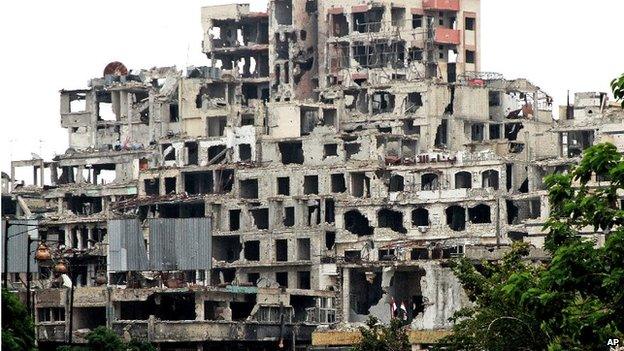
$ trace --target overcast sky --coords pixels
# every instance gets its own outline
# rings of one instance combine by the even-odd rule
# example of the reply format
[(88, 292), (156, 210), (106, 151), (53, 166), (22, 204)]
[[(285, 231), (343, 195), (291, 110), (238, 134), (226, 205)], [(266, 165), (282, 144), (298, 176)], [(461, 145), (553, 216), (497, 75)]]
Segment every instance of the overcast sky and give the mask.
[[(176, 65), (179, 69), (191, 65), (204, 65), (207, 61), (201, 50), (202, 33), (200, 19), (200, 6), (228, 3), (232, 0), (118, 0), (96, 1), (73, 0), (37, 1), (6, 1), (0, 2), (0, 19), (1, 77), (0, 92), (2, 110), (0, 170), (9, 172), (9, 159), (28, 159), (33, 152), (48, 158), (66, 151), (68, 139), (66, 130), (60, 127), (58, 90), (85, 87), (90, 77), (100, 77), (107, 62), (118, 60), (131, 69)], [(624, 71), (624, 48), (619, 27), (624, 8), (624, 0), (564, 1), (524, 0), (520, 1), (482, 0), (481, 30), (482, 70), (502, 73), (507, 78), (526, 77), (555, 98), (555, 104), (565, 104), (566, 91), (608, 91), (610, 80)], [(251, 0), (252, 10), (265, 10), (266, 2)]]

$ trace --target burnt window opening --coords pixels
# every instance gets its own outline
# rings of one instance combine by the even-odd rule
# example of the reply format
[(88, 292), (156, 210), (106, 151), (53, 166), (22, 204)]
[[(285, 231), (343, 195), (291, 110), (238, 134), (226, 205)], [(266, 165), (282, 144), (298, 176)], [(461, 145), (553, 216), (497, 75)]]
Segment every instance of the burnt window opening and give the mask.
[(185, 191), (189, 194), (208, 194), (213, 193), (213, 187), (214, 185), (212, 172), (194, 172), (190, 173), (184, 173), (184, 179)]
[(413, 260), (425, 260), (429, 259), (429, 250), (426, 248), (413, 248), (410, 253), (410, 259)]
[(455, 189), (461, 189), (465, 188), (467, 189), (472, 188), (472, 175), (470, 172), (462, 171), (461, 172), (457, 172), (455, 175)]
[(435, 141), (434, 143), (436, 148), (445, 148), (447, 147), (448, 137), (448, 120), (446, 119), (442, 119), (440, 125), (437, 127)]
[(333, 199), (325, 199), (325, 222), (328, 223), (334, 223), (335, 219), (335, 203)]
[(317, 124), (318, 120), (318, 109), (306, 108), (302, 107), (300, 111), (300, 133), (302, 136), (310, 134), (314, 129)]
[(215, 269), (211, 277), (211, 285), (219, 285), (230, 284), (235, 280), (236, 276), (236, 269), (232, 268), (226, 268), (222, 269)]
[(488, 96), (488, 100), (490, 108), (491, 107), (497, 107), (501, 105), (501, 93), (498, 91), (489, 91)]
[(577, 157), (581, 155), (584, 150), (592, 146), (594, 141), (594, 130), (580, 130), (578, 131), (573, 131), (565, 132), (561, 133), (560, 139), (561, 151), (561, 155), (569, 157)]
[(176, 159), (176, 152), (174, 147), (170, 144), (162, 144), (162, 148), (163, 152), (162, 153), (165, 161), (175, 161)]
[(364, 12), (359, 12), (353, 13), (353, 30), (362, 33), (375, 32), (379, 32), (381, 28), (381, 24), (383, 17), (384, 7), (376, 7)]
[(277, 191), (278, 195), (284, 195), (289, 196), (290, 194), (290, 178), (288, 177), (278, 177), (277, 180)]
[(507, 219), (507, 223), (511, 225), (520, 223), (519, 222), (518, 215), (518, 208), (514, 203), (512, 200), (506, 200)]
[(37, 308), (37, 322), (60, 322), (65, 321), (65, 308), (59, 307), (48, 307), (46, 308)]
[(276, 261), (281, 262), (289, 261), (288, 260), (288, 241), (285, 239), (278, 239), (276, 240), (275, 241), (275, 253)]
[(177, 185), (177, 181), (176, 177), (165, 177), (165, 194), (175, 194), (176, 192)]
[(345, 143), (344, 146), (347, 160), (351, 160), (353, 156), (359, 153), (361, 148), (361, 143), (352, 142), (350, 143)]
[(402, 7), (393, 7), (391, 10), (391, 20), (392, 26), (398, 27), (400, 28), (404, 27), (405, 21), (406, 9)]
[(459, 206), (449, 206), (445, 211), (446, 215), (446, 223), (452, 230), (457, 231), (461, 231), (465, 230), (466, 226), (466, 212), (464, 208)]
[(371, 95), (372, 105), (372, 114), (386, 113), (390, 113), (394, 111), (395, 101), (395, 96), (388, 92), (376, 92)]
[(388, 228), (394, 231), (399, 233), (406, 234), (407, 230), (403, 225), (403, 213), (399, 211), (396, 211), (388, 209), (381, 209), (377, 214), (378, 227), (383, 228)]
[(286, 207), (284, 208), (284, 212), (283, 225), (286, 227), (291, 227), (295, 225), (295, 208), (293, 207)]
[(239, 157), (241, 161), (251, 161), (252, 157), (252, 153), (251, 146), (250, 144), (239, 144)]
[(308, 176), (304, 176), (304, 184), (303, 188), (304, 192), (305, 195), (316, 194), (320, 193), (319, 192), (318, 181), (318, 176), (316, 175), (310, 175)]
[(215, 137), (224, 136), (225, 134), (225, 128), (227, 124), (227, 117), (223, 116), (218, 116), (220, 117), (211, 117), (207, 119), (208, 131), (208, 133), (207, 133), (209, 137)]
[(397, 259), (395, 249), (379, 249), (378, 253), (378, 257), (379, 261), (393, 261)]
[(336, 156), (338, 155), (337, 148), (337, 144), (333, 143), (334, 144), (325, 144), (324, 147), (324, 155), (323, 157), (324, 159), (331, 156)]
[(474, 142), (479, 142), (483, 141), (485, 137), (484, 134), (485, 131), (484, 124), (481, 123), (471, 124), (471, 140)]
[(178, 122), (179, 120), (179, 107), (177, 103), (175, 104), (169, 104), (169, 122)]
[(469, 63), (474, 64), (476, 61), (476, 52), (472, 50), (467, 50), (465, 51), (466, 55), (466, 63)]
[(231, 191), (234, 184), (234, 170), (230, 169), (219, 169), (215, 171), (215, 181), (216, 179), (215, 193), (226, 193)]
[(163, 293), (158, 295), (160, 302), (153, 311), (156, 318), (160, 320), (168, 320), (172, 321), (185, 320), (196, 320), (195, 303), (195, 293), (177, 293), (171, 294)]
[(330, 178), (331, 188), (332, 193), (344, 193), (346, 190), (345, 174), (339, 173), (337, 174), (331, 174)]
[(310, 238), (301, 238), (297, 239), (297, 256), (298, 260), (307, 261), (311, 260), (311, 242)]
[(156, 178), (157, 179), (145, 179), (144, 182), (145, 194), (148, 196), (158, 196), (159, 194), (160, 181)]
[(258, 209), (254, 209), (250, 210), (254, 223), (257, 229), (262, 230), (269, 229), (269, 209), (267, 208), (260, 208)]
[(507, 234), (510, 240), (516, 242), (514, 241), (522, 242), (526, 236), (527, 238), (529, 233), (517, 231), (509, 231)]
[(185, 143), (185, 147), (187, 154), (187, 164), (190, 165), (197, 165), (198, 163), (198, 146), (197, 142), (187, 142)]
[(482, 187), (485, 188), (492, 188), (496, 190), (498, 190), (499, 186), (499, 172), (495, 170), (487, 170), (483, 172), (482, 173)]
[(429, 216), (429, 212), (427, 209), (421, 208), (417, 208), (411, 211), (412, 226), (424, 227), (428, 227), (430, 224)]
[(390, 177), (389, 182), (389, 191), (392, 192), (397, 192), (404, 191), (404, 177), (400, 175), (396, 174), (395, 174)]
[(242, 247), (240, 241), (240, 237), (236, 235), (237, 236), (213, 236), (213, 248), (212, 253), (215, 260), (219, 261), (223, 261), (231, 263), (240, 259), (240, 254)]
[(405, 135), (416, 135), (420, 134), (420, 126), (414, 124), (415, 121), (411, 119), (405, 119), (403, 122), (403, 131)]
[(430, 173), (426, 173), (421, 176), (421, 190), (428, 191), (435, 190), (439, 190), (440, 186), (437, 174)]
[(351, 263), (361, 261), (361, 251), (357, 250), (345, 250), (344, 255), (345, 253), (345, 261)]
[(334, 247), (336, 239), (336, 233), (332, 231), (326, 231), (325, 234), (325, 245), (326, 249), (330, 250)]
[(227, 307), (227, 302), (215, 301), (204, 301), (204, 320), (225, 320), (224, 312)]
[(489, 139), (492, 140), (496, 140), (501, 138), (501, 129), (499, 124), (490, 124), (489, 127)]
[(302, 142), (281, 142), (277, 144), (281, 155), (281, 159), (282, 163), (286, 165), (291, 164), (304, 164), (304, 155), (302, 146)]
[(422, 28), (423, 26), (423, 16), (418, 14), (413, 14), (412, 17), (412, 27), (413, 29)]
[(323, 109), (323, 118), (322, 125), (324, 126), (328, 126), (335, 127), (337, 122), (337, 110), (335, 109)]
[(260, 241), (255, 240), (253, 241), (248, 241), (244, 243), (244, 258), (249, 261), (259, 261), (260, 259)]
[(307, 225), (310, 226), (317, 224), (316, 225), (320, 224), (320, 208), (319, 204), (315, 202), (314, 204), (310, 205), (307, 206), (308, 210), (307, 217)]
[(232, 231), (236, 231), (240, 229), (240, 224), (241, 210), (239, 209), (232, 209), (234, 210), (229, 210), (229, 230)]
[(412, 92), (407, 94), (407, 105), (405, 111), (405, 113), (412, 113), (416, 112), (419, 108), (423, 106), (422, 96), (421, 93), (417, 92)]
[(468, 30), (472, 31), (476, 30), (476, 18), (470, 17), (466, 17), (465, 20), (465, 30)]
[(260, 278), (260, 274), (258, 273), (248, 273), (247, 276), (247, 282), (250, 283), (255, 286)]
[(468, 213), (469, 219), (471, 223), (479, 224), (486, 223), (491, 223), (491, 213), (490, 206), (484, 204), (480, 204), (476, 206), (468, 209)]
[(91, 330), (95, 329), (100, 326), (106, 326), (106, 307), (75, 307), (74, 306), (75, 310), (71, 312), (74, 321), (73, 328), (76, 328), (76, 330), (82, 330), (86, 329)]
[(246, 180), (241, 180), (239, 181), (240, 189), (240, 196), (241, 198), (250, 199), (257, 199), (258, 197), (258, 180), (256, 179), (244, 179)]
[(366, 197), (370, 197), (370, 178), (363, 173), (356, 172), (358, 173), (351, 173), (351, 188), (352, 196), (362, 198)]
[(241, 117), (241, 126), (253, 126), (255, 123), (254, 115), (250, 114), (243, 114)]
[(508, 224), (520, 224), (522, 221), (534, 219), (539, 219), (541, 215), (541, 202), (540, 198), (532, 198), (534, 199), (512, 200), (506, 200)]
[(371, 307), (377, 305), (383, 296), (382, 281), (381, 272), (368, 272), (361, 270), (356, 270), (351, 270), (349, 291), (351, 292), (350, 301), (350, 307), (356, 314), (365, 315), (369, 315)]
[(208, 148), (208, 154), (209, 164), (221, 163), (222, 162), (226, 159), (226, 151), (227, 149), (225, 145), (213, 145)]
[(344, 213), (344, 217), (345, 229), (354, 234), (360, 236), (373, 235), (374, 229), (369, 223), (369, 219), (364, 215), (357, 210), (351, 210)]
[(519, 134), (520, 130), (524, 128), (523, 124), (521, 123), (507, 123), (503, 126), (505, 126), (505, 131), (504, 135), (505, 139), (507, 139), (511, 141), (513, 141), (517, 140), (518, 132)]
[(331, 21), (332, 35), (336, 37), (341, 37), (347, 35), (349, 30), (346, 16), (342, 13), (338, 13), (340, 14), (332, 14), (330, 18), (331, 18)]
[(408, 49), (408, 62), (417, 61), (423, 61), (423, 48), (413, 47)]
[(293, 25), (292, 13), (293, 9), (292, 8), (292, 0), (275, 0), (273, 8), (276, 20), (279, 25)]
[(275, 275), (275, 280), (277, 284), (281, 287), (286, 288), (288, 287), (288, 272), (276, 272)]
[(513, 164), (506, 164), (506, 187), (507, 191), (510, 191), (512, 189), (513, 183)]
[(67, 201), (68, 209), (72, 212), (77, 215), (85, 215), (87, 216), (92, 214), (102, 212), (102, 197), (94, 197), (83, 195), (79, 196), (71, 196), (67, 197)]
[(298, 287), (300, 289), (310, 289), (311, 287), (311, 278), (310, 271), (298, 271), (297, 273)]
[(234, 301), (230, 302), (230, 308), (232, 312), (232, 321), (245, 321), (250, 315), (254, 308), (256, 304), (256, 295), (245, 295), (245, 301), (241, 302), (236, 302)]

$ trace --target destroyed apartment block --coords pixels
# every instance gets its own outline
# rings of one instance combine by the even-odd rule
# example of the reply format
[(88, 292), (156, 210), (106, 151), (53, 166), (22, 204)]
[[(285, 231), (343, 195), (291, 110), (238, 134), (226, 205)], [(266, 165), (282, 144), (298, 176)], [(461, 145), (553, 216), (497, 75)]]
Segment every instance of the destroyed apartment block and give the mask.
[[(270, 0), (266, 12), (251, 12), (247, 4), (208, 6), (200, 10), (206, 65), (177, 70), (174, 66), (130, 71), (121, 62), (113, 62), (84, 89), (60, 91), (61, 126), (69, 132), (69, 149), (53, 159), (13, 160), (10, 174), (2, 174), (3, 233), (8, 236), (6, 278), (10, 289), (25, 293), (27, 269), (32, 272), (32, 301), (38, 342), (42, 350), (66, 343), (84, 343), (86, 332), (105, 325), (125, 337), (153, 342), (162, 350), (213, 349), (235, 345), (240, 349), (277, 349), (280, 342), (286, 348), (317, 349), (349, 347), (341, 337), (372, 315), (387, 323), (392, 317), (391, 303), (405, 305), (415, 344), (427, 345), (450, 329), (449, 317), (469, 301), (446, 262), (458, 256), (492, 260), (500, 257), (515, 240), (530, 243), (534, 259), (545, 259), (543, 224), (550, 211), (543, 176), (567, 170), (591, 144), (608, 141), (624, 151), (624, 113), (601, 93), (580, 93), (553, 118), (551, 97), (525, 79), (506, 80), (500, 74), (480, 72), (480, 7), (479, 0), (367, 1)], [(25, 258), (28, 235), (44, 241), (59, 257), (51, 264)]]

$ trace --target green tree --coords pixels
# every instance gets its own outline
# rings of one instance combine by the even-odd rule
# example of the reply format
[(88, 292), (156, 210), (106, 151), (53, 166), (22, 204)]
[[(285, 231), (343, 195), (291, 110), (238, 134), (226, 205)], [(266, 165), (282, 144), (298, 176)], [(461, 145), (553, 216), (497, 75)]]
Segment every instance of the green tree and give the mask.
[[(551, 214), (544, 227), (548, 231), (545, 247), (552, 257), (547, 264), (533, 263), (527, 260), (528, 246), (516, 244), (500, 263), (476, 263), (463, 259), (456, 262), (453, 268), (474, 305), (456, 312), (453, 334), (443, 339), (440, 348), (451, 350), (604, 350), (608, 338), (624, 338), (624, 242), (624, 211), (618, 192), (624, 191), (624, 159), (613, 144), (597, 144), (586, 150), (580, 163), (567, 174), (556, 174), (546, 177), (545, 182), (548, 189)], [(600, 246), (579, 234), (588, 230), (606, 235), (605, 245)], [(597, 177), (603, 180), (599, 187), (591, 186), (590, 180)]]
[(370, 315), (365, 327), (359, 327), (363, 339), (351, 350), (356, 351), (409, 351), (411, 348), (405, 328), (405, 323), (399, 319), (392, 319), (389, 326), (379, 323), (378, 319)]
[(612, 93), (613, 91), (614, 96), (617, 100), (621, 101), (622, 106), (624, 109), (624, 74), (623, 74), (619, 77), (614, 79), (611, 83)]
[(17, 296), (5, 289), (2, 289), (1, 297), (2, 297), (2, 350), (21, 351), (36, 350), (35, 343), (35, 338), (34, 325), (32, 319), (29, 315), (25, 305), (21, 302)]

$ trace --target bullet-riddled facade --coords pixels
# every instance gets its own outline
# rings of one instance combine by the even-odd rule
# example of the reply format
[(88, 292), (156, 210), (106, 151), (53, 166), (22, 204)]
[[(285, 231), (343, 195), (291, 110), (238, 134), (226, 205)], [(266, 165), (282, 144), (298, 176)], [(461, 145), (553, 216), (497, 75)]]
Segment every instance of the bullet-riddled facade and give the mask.
[[(505, 80), (500, 74), (480, 72), (480, 9), (479, 0), (365, 1), (271, 0), (266, 12), (252, 12), (246, 4), (211, 6), (200, 9), (206, 65), (177, 70), (174, 66), (131, 71), (119, 62), (113, 62), (84, 89), (60, 91), (61, 126), (69, 131), (69, 149), (49, 162), (38, 158), (12, 162), (11, 175), (3, 174), (3, 223), (9, 236), (7, 277), (10, 288), (23, 291), (29, 257), (24, 257), (29, 233), (37, 233), (31, 250), (43, 239), (52, 250), (52, 261), (31, 261), (33, 306), (38, 342), (45, 347), (67, 342), (82, 343), (87, 332), (104, 324), (124, 337), (151, 341), (164, 350), (211, 349), (225, 346), (252, 349), (347, 347), (349, 330), (371, 314), (386, 322), (399, 313), (411, 323), (413, 344), (427, 345), (450, 329), (450, 316), (469, 301), (446, 263), (455, 256), (496, 260), (515, 241), (530, 242), (534, 259), (545, 259), (542, 225), (550, 212), (542, 176), (567, 169), (589, 145), (608, 140), (624, 151), (623, 112), (600, 93), (581, 93), (553, 119), (551, 97), (526, 79)], [(33, 171), (32, 182), (16, 181), (17, 170), (27, 167)]]

